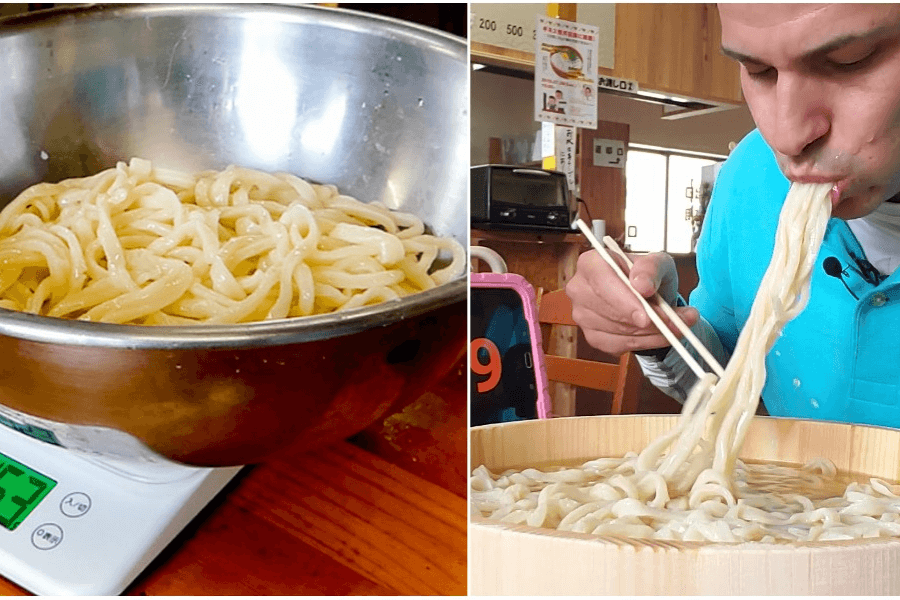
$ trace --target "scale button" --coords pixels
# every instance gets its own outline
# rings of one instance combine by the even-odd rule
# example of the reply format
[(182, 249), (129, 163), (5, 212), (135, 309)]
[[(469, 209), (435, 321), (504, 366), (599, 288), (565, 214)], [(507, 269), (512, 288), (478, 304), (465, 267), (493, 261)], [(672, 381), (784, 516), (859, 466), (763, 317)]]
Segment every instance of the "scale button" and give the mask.
[(85, 514), (91, 507), (91, 500), (89, 495), (79, 492), (69, 494), (62, 499), (60, 506), (60, 510), (65, 516), (72, 517), (79, 517)]
[(37, 527), (32, 534), (32, 542), (35, 547), (42, 550), (48, 550), (56, 547), (62, 541), (63, 533), (61, 527), (53, 523), (47, 523)]

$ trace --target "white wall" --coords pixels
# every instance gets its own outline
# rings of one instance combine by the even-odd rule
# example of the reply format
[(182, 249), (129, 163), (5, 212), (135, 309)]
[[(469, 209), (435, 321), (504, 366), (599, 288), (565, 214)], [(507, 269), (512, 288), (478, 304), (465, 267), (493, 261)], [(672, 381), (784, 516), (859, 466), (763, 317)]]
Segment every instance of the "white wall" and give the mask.
[[(746, 106), (710, 114), (673, 120), (661, 120), (662, 109), (659, 105), (608, 94), (598, 94), (598, 116), (600, 120), (630, 124), (630, 142), (687, 150), (726, 155), (730, 141), (737, 142), (755, 126)], [(489, 137), (514, 138), (532, 136), (540, 129), (540, 124), (533, 119), (533, 81), (498, 74), (473, 71), (471, 82), (471, 164), (484, 164), (488, 157)]]
[(471, 165), (483, 164), (488, 161), (489, 138), (509, 138), (534, 137), (534, 133), (540, 130), (540, 123), (534, 120), (533, 103), (534, 86), (532, 81), (513, 77), (472, 71), (470, 92), (471, 96)]

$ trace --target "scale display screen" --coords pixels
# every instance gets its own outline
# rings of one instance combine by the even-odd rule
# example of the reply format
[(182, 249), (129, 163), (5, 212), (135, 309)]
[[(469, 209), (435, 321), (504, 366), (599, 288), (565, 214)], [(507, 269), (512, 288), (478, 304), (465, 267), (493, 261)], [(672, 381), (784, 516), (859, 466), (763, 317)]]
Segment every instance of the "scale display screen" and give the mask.
[(0, 452), (0, 524), (10, 531), (14, 531), (56, 485), (56, 481), (24, 465), (5, 455)]

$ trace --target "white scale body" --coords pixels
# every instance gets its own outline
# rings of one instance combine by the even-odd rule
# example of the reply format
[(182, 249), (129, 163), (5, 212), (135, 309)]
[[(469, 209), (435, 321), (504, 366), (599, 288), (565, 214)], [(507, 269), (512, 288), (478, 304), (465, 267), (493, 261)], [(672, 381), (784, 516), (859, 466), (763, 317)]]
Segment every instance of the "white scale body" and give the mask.
[(116, 595), (121, 593), (225, 485), (240, 471), (241, 467), (217, 468), (196, 468), (165, 461), (147, 465), (94, 457), (37, 440), (0, 425), (0, 453), (57, 483), (13, 531), (0, 525), (0, 575), (36, 594), (49, 595)]

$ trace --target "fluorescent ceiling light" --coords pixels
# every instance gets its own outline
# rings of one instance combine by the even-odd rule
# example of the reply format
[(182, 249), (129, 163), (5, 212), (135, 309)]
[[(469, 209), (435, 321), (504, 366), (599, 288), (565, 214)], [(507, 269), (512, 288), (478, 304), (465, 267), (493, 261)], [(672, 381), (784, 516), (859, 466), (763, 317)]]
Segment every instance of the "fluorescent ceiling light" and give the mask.
[(629, 150), (642, 150), (658, 152), (673, 153), (717, 160), (723, 160), (727, 158), (727, 155), (722, 155), (718, 154), (677, 149), (639, 143), (630, 143), (628, 145)]

